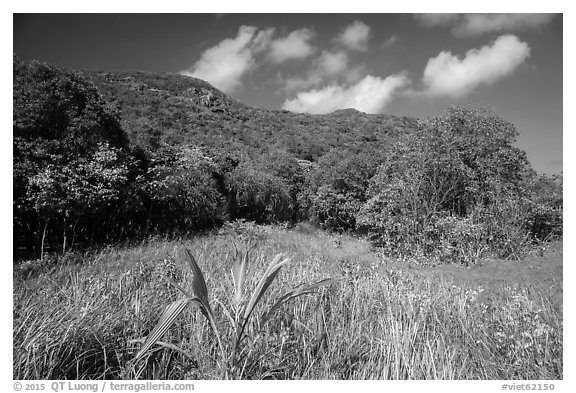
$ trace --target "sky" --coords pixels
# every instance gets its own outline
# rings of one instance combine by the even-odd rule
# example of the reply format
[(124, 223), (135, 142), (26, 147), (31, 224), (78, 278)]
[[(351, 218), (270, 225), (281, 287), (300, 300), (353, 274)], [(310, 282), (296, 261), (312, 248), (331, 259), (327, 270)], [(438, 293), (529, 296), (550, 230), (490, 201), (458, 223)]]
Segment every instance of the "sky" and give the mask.
[(329, 113), (337, 109), (354, 108), (367, 113), (382, 113), (426, 118), (439, 115), (450, 105), (465, 105), (490, 109), (517, 127), (519, 134), (517, 145), (526, 151), (534, 169), (541, 173), (559, 173), (563, 167), (563, 18), (562, 14), (298, 14), (13, 14), (13, 52), (24, 61), (39, 60), (70, 69), (135, 70), (177, 73), (201, 78), (240, 101), (256, 107), (312, 113)]

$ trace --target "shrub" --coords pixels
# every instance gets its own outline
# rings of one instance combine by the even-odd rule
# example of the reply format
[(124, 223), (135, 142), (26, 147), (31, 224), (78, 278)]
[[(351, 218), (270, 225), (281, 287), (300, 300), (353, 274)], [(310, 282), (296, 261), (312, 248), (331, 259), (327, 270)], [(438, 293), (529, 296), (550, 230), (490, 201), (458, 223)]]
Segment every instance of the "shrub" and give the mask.
[(543, 175), (533, 178), (530, 184), (531, 197), (529, 203), (527, 215), (525, 221), (525, 227), (535, 241), (544, 241), (557, 239), (561, 237), (563, 232), (563, 187), (562, 176), (549, 176)]
[(447, 256), (446, 245), (459, 250), (455, 261), (470, 263), (472, 256), (480, 257), (486, 251), (504, 257), (517, 256), (526, 239), (523, 223), (525, 211), (524, 201), (528, 194), (524, 183), (531, 172), (524, 152), (513, 146), (517, 133), (513, 125), (490, 113), (471, 109), (449, 108), (444, 115), (421, 123), (416, 131), (402, 136), (397, 144), (392, 146), (376, 174), (370, 181), (369, 198), (358, 215), (359, 226), (366, 228), (377, 243), (396, 255), (422, 254)]
[(339, 149), (334, 149), (320, 158), (314, 171), (309, 173), (302, 193), (300, 197), (310, 220), (324, 228), (339, 231), (354, 230), (356, 226), (356, 216), (366, 199), (366, 192), (370, 178), (374, 175), (379, 159), (377, 155), (366, 152), (362, 153)]
[(260, 223), (284, 221), (289, 220), (292, 216), (293, 206), (288, 184), (282, 179), (259, 168), (251, 162), (248, 161), (241, 164), (227, 175), (226, 180), (226, 187), (230, 195), (230, 202), (231, 218), (236, 219), (242, 218)]
[(216, 225), (220, 223), (225, 219), (226, 207), (224, 198), (218, 190), (218, 186), (213, 174), (218, 169), (212, 161), (202, 150), (194, 146), (185, 146), (178, 148), (167, 147), (153, 157), (142, 185), (144, 194), (149, 200), (148, 215), (148, 226), (161, 231), (175, 231), (186, 232)]

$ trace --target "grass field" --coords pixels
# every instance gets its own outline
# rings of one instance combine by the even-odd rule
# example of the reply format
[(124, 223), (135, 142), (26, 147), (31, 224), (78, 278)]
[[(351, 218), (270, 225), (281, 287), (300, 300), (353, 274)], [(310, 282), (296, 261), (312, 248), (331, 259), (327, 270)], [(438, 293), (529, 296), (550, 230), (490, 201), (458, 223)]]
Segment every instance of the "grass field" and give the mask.
[[(42, 263), (31, 261), (14, 266), (13, 379), (216, 379), (227, 378), (324, 379), (563, 379), (562, 243), (553, 243), (541, 254), (535, 254), (524, 261), (489, 260), (474, 268), (401, 263), (386, 259), (360, 238), (330, 235), (303, 225), (291, 231), (282, 227), (241, 225), (216, 233), (178, 241), (151, 239), (141, 244), (66, 255)], [(235, 347), (235, 329), (231, 313), (233, 288), (230, 272), (234, 257), (234, 245), (242, 251), (252, 245), (248, 275), (256, 280), (279, 252), (291, 259), (268, 289), (246, 330), (248, 337)], [(188, 306), (156, 346), (138, 361), (132, 360), (168, 305), (183, 296), (168, 282), (168, 278), (186, 287), (190, 279), (183, 273), (184, 248), (189, 248), (205, 275), (212, 309), (223, 341), (220, 349), (208, 322), (197, 308)], [(262, 315), (278, 297), (302, 283), (310, 283), (329, 277), (342, 277), (337, 283), (318, 289), (318, 294), (301, 296), (286, 304), (264, 325)]]

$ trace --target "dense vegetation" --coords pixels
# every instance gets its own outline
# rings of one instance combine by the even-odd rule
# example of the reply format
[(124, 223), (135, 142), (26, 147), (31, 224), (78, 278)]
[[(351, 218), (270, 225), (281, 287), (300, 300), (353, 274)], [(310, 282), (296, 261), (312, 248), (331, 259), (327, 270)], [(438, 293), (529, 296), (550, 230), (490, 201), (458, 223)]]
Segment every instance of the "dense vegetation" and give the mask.
[[(237, 222), (225, 224), (220, 232), (170, 241), (154, 239), (129, 247), (115, 247), (66, 254), (58, 259), (22, 263), (15, 268), (14, 287), (13, 379), (222, 379), (222, 368), (227, 368), (228, 378), (263, 379), (484, 379), (554, 380), (563, 378), (562, 244), (551, 244), (542, 257), (533, 254), (523, 261), (493, 260), (471, 270), (449, 265), (431, 267), (411, 262), (391, 261), (374, 252), (369, 243), (354, 236), (332, 234), (301, 224), (291, 231), (278, 225), (257, 225)], [(156, 345), (137, 360), (136, 355), (169, 304), (183, 298), (179, 290), (169, 284), (170, 280), (188, 289), (195, 280), (186, 273), (184, 248), (190, 249), (204, 273), (215, 320), (225, 350), (235, 351), (236, 332), (233, 325), (235, 297), (231, 268), (250, 246), (249, 268), (245, 278), (253, 287), (277, 252), (290, 257), (292, 261), (283, 268), (254, 312), (258, 316), (270, 309), (275, 300), (301, 283), (309, 284), (327, 277), (342, 277), (341, 281), (322, 289), (319, 295), (300, 297), (280, 308), (265, 325), (256, 320), (246, 326), (245, 337), (237, 353), (224, 364), (214, 332), (198, 308), (186, 307), (161, 339), (163, 345)]]
[[(13, 177), (14, 248), (22, 258), (14, 266), (13, 379), (503, 379), (563, 379), (562, 262), (562, 234), (562, 177), (537, 176), (515, 143), (515, 127), (492, 113), (466, 108), (452, 108), (428, 121), (344, 110), (318, 116), (252, 108), (230, 99), (203, 81), (183, 76), (134, 72), (73, 72), (36, 62), (26, 65), (14, 57)], [(188, 263), (183, 250), (189, 248), (198, 263)], [(270, 260), (281, 264), (290, 259), (281, 270), (270, 269)], [(483, 265), (468, 269), (457, 267), (482, 261)], [(182, 306), (201, 302), (199, 309)]]
[(179, 235), (217, 227), (228, 221), (242, 219), (262, 223), (309, 221), (327, 230), (366, 233), (391, 256), (420, 257), (469, 264), (485, 256), (521, 258), (528, 245), (556, 238), (562, 235), (562, 179), (536, 175), (522, 151), (513, 146), (517, 133), (514, 126), (493, 114), (472, 109), (450, 108), (442, 115), (426, 121), (385, 115), (367, 115), (354, 110), (340, 110), (328, 115), (311, 115), (251, 108), (233, 100), (201, 80), (178, 75), (131, 72), (72, 72), (36, 62), (27, 65), (14, 57), (14, 251), (30, 251), (43, 258), (45, 248), (60, 249), (138, 239), (155, 234)]

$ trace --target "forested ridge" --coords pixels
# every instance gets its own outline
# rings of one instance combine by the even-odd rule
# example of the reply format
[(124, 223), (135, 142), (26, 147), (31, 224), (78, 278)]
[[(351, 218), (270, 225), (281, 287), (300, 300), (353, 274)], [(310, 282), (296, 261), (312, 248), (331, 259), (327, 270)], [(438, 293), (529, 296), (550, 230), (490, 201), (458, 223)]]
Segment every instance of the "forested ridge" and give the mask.
[(41, 257), (47, 248), (62, 250), (143, 238), (152, 235), (183, 235), (220, 226), (225, 222), (240, 219), (268, 223), (309, 221), (328, 230), (363, 233), (392, 255), (433, 257), (451, 262), (470, 263), (485, 255), (520, 257), (525, 246), (562, 236), (562, 177), (539, 176), (532, 170), (524, 152), (514, 146), (517, 131), (513, 125), (491, 113), (469, 108), (448, 108), (444, 114), (428, 120), (382, 115), (368, 115), (349, 108), (325, 115), (313, 115), (254, 108), (234, 100), (202, 80), (180, 75), (139, 72), (71, 71), (36, 62), (25, 64), (14, 56), (13, 128), (14, 218), (14, 250), (29, 250)]
[(368, 115), (352, 109), (340, 110), (327, 115), (298, 114), (293, 112), (254, 108), (243, 104), (227, 96), (204, 81), (181, 75), (138, 72), (85, 72), (86, 76), (96, 85), (107, 101), (114, 103), (120, 109), (122, 126), (134, 144), (148, 150), (155, 150), (163, 143), (174, 146), (192, 143), (220, 150), (224, 145), (232, 145), (252, 156), (278, 150), (286, 152), (296, 158), (315, 161), (333, 148), (345, 148), (357, 151), (365, 149), (377, 149), (387, 145), (399, 134), (414, 128), (418, 119), (385, 115)]

